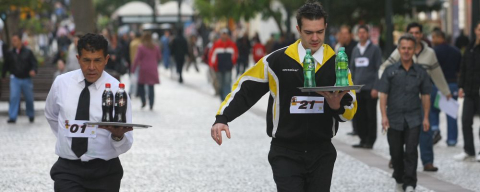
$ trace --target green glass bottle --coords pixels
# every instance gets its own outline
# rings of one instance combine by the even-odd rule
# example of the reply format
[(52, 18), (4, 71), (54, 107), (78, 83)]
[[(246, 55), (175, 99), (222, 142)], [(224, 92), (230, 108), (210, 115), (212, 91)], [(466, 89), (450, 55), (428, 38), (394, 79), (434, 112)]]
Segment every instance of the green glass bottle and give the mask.
[(335, 63), (336, 81), (336, 86), (349, 86), (348, 77), (349, 68), (348, 67), (348, 57), (346, 53), (345, 54), (345, 49), (344, 47), (340, 47), (339, 51), (336, 57)]
[(306, 49), (306, 53), (305, 57), (303, 61), (303, 65), (304, 81), (304, 87), (316, 87), (315, 78), (315, 61), (313, 58), (311, 54), (311, 50), (310, 49)]

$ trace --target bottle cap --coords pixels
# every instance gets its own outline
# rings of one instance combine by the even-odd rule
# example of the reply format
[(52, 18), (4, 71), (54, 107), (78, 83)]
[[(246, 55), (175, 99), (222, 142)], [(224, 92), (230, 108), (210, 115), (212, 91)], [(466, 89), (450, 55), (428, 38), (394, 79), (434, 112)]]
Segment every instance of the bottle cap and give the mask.
[(111, 84), (109, 83), (105, 83), (105, 88), (111, 88)]
[(345, 47), (340, 47), (339, 50), (339, 52), (345, 52)]
[(311, 49), (306, 49), (306, 53), (309, 54), (311, 54)]
[(119, 88), (125, 88), (125, 85), (122, 83), (120, 83), (119, 86)]

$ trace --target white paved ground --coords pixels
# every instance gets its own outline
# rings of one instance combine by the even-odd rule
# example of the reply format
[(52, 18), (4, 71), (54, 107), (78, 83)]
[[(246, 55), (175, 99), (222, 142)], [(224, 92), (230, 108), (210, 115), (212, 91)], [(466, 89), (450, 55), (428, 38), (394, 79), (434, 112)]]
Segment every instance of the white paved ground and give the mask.
[[(225, 141), (222, 146), (218, 146), (211, 140), (210, 129), (220, 102), (218, 98), (213, 96), (213, 91), (206, 81), (206, 66), (201, 66), (201, 73), (190, 72), (185, 74), (185, 85), (180, 85), (171, 79), (169, 72), (161, 71), (161, 85), (155, 86), (156, 102), (153, 111), (140, 109), (140, 100), (133, 99), (133, 121), (137, 123), (150, 124), (155, 127), (134, 131), (134, 145), (130, 151), (121, 156), (124, 172), (121, 191), (270, 191), (276, 191), (267, 157), (270, 139), (265, 132), (265, 121), (263, 113), (266, 109), (266, 99), (264, 98), (248, 112), (230, 124), (233, 139)], [(44, 102), (36, 102), (36, 123), (31, 125), (26, 117), (21, 116), (15, 125), (6, 124), (8, 103), (0, 103), (0, 186), (0, 191), (51, 191), (54, 185), (49, 175), (50, 168), (58, 157), (54, 154), (55, 139), (43, 115)], [(344, 192), (357, 191), (392, 191), (396, 182), (390, 177), (391, 173), (368, 165), (339, 150), (333, 176), (332, 191)], [(436, 163), (441, 171), (432, 175), (443, 181), (447, 181), (471, 190), (480, 191), (480, 185), (477, 181), (480, 169), (480, 163), (460, 163), (451, 161), (450, 156), (461, 151), (461, 143), (453, 148), (447, 148), (443, 141), (435, 147)], [(349, 145), (359, 141), (345, 134), (351, 130), (350, 123), (343, 123), (336, 139)], [(375, 146), (374, 152), (379, 155), (385, 157), (385, 167), (388, 160), (388, 150), (385, 136), (379, 135), (379, 139)], [(418, 186), (416, 191), (432, 191), (422, 186)], [(126, 76), (123, 81), (129, 81)]]

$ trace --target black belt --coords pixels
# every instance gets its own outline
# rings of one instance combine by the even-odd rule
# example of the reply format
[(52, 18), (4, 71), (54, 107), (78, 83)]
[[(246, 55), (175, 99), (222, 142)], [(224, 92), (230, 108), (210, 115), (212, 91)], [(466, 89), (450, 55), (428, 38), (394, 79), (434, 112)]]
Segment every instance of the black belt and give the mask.
[(75, 163), (88, 164), (95, 164), (105, 162), (107, 162), (118, 159), (118, 157), (114, 158), (109, 160), (99, 159), (98, 158), (87, 161), (81, 161), (80, 159), (74, 160), (64, 158), (60, 157), (59, 156), (59, 160), (62, 160)]

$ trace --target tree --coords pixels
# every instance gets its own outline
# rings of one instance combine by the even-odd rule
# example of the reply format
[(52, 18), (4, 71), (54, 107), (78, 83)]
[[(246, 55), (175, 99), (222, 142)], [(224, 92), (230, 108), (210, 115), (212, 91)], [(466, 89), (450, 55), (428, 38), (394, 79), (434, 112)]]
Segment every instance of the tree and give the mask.
[(10, 39), (11, 33), (15, 33), (18, 32), (18, 29), (21, 18), (21, 15), (25, 15), (25, 19), (29, 19), (35, 16), (34, 14), (41, 12), (53, 6), (49, 2), (33, 0), (0, 0), (0, 18), (4, 23), (4, 30), (7, 44), (10, 44)]
[(74, 20), (75, 25), (75, 29), (77, 32), (90, 33), (95, 33), (96, 31), (96, 26), (94, 10), (93, 4), (92, 0), (72, 0), (71, 3), (71, 10)]
[[(290, 33), (291, 26), (290, 19), (282, 21), (282, 11), (286, 12), (286, 18), (291, 18), (294, 14), (296, 10), (306, 2), (312, 2), (317, 1), (323, 4), (325, 10), (327, 10), (329, 15), (328, 20), (329, 23), (335, 25), (347, 24), (351, 26), (360, 22), (369, 23), (380, 25), (385, 15), (384, 9), (385, 7), (385, 1), (371, 0), (346, 0), (342, 1), (324, 0), (235, 0), (232, 4), (232, 0), (195, 0), (195, 7), (198, 9), (201, 16), (208, 20), (223, 18), (231, 18), (237, 21), (241, 19), (248, 20), (252, 18), (257, 14), (261, 13), (264, 19), (273, 18), (277, 25), (281, 34), (285, 34), (284, 25), (285, 22), (286, 33)], [(393, 0), (393, 13), (400, 15), (410, 14), (413, 6), (419, 11), (430, 10), (436, 10), (440, 9), (439, 3), (427, 4), (425, 0)], [(282, 5), (283, 10), (274, 10), (271, 5), (275, 1)]]

